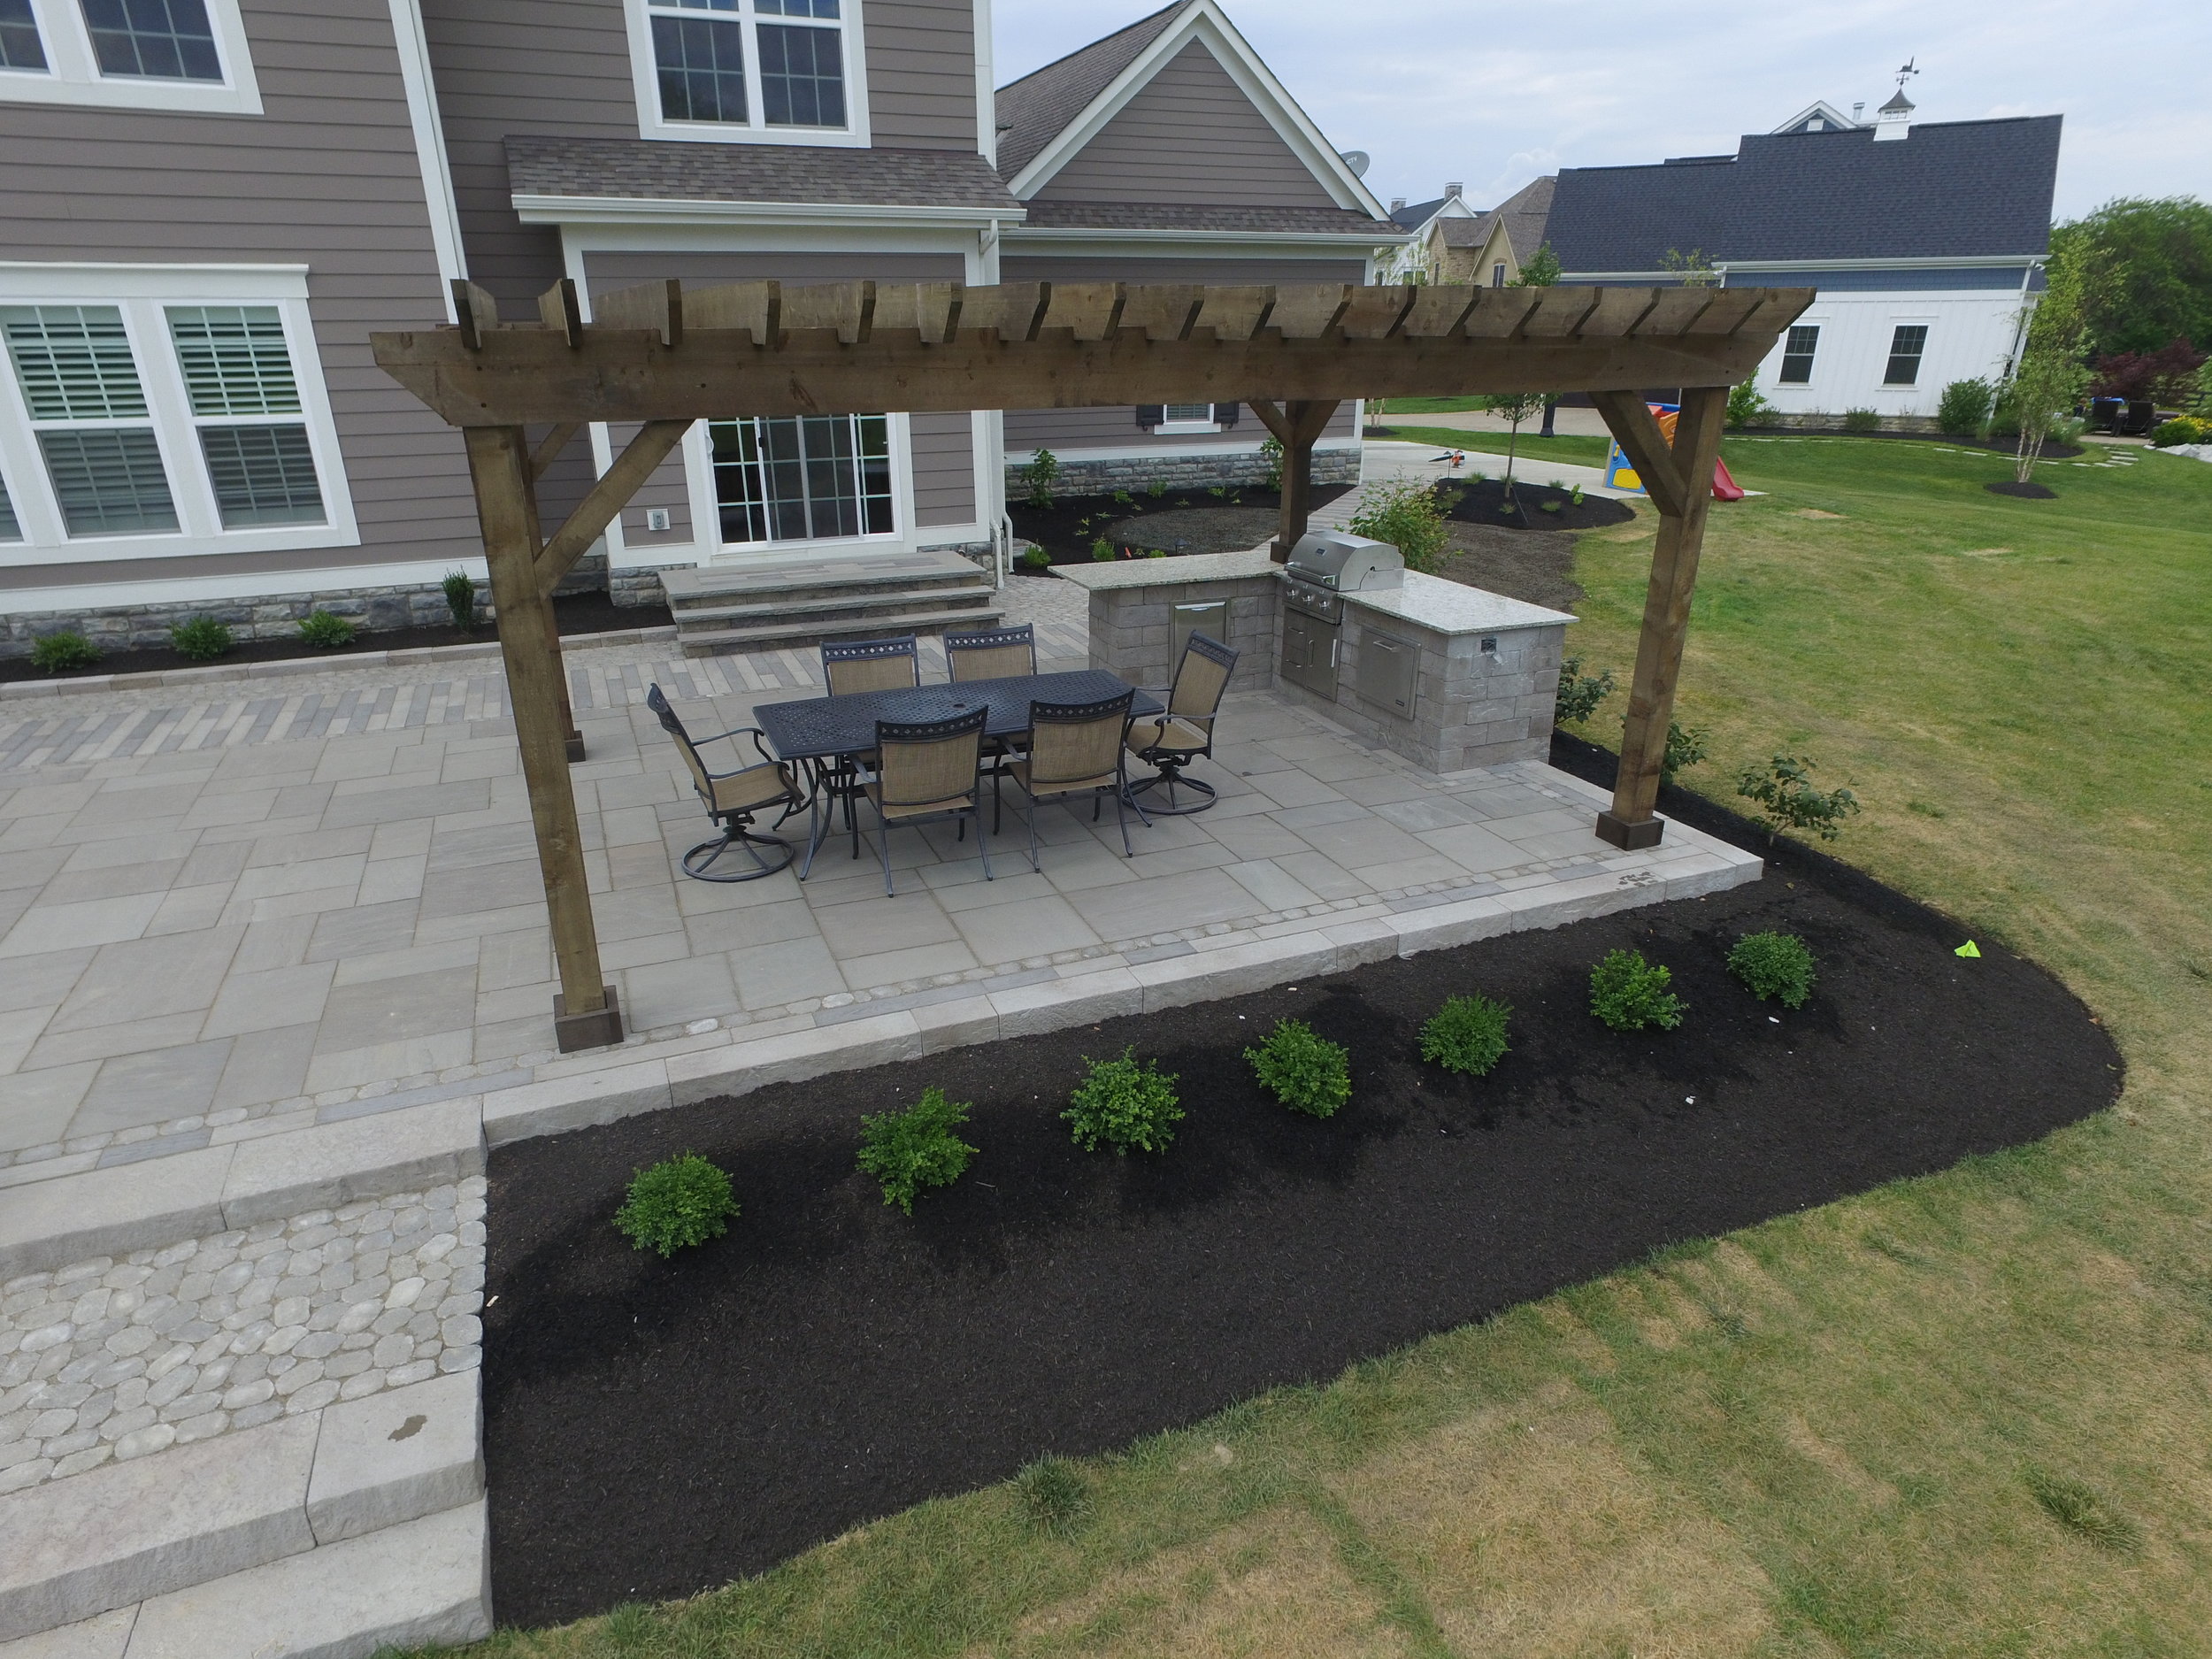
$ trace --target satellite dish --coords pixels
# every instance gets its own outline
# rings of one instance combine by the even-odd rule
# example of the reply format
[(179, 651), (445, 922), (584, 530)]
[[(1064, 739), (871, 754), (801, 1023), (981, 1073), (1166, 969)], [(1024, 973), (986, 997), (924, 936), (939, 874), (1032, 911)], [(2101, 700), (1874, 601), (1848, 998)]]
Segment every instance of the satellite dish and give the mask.
[(1363, 177), (1371, 165), (1371, 158), (1368, 152), (1354, 150), (1340, 152), (1340, 157), (1356, 177)]

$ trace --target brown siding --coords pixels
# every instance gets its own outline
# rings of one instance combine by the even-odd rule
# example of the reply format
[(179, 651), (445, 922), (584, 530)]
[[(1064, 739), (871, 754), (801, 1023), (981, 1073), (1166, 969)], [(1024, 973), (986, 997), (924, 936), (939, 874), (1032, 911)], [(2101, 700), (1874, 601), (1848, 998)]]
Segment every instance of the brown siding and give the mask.
[(0, 104), (0, 258), (132, 263), (303, 263), (309, 265), (310, 307), (363, 545), (281, 555), (179, 557), (18, 569), (8, 586), (116, 581), (458, 558), (480, 550), (459, 437), (373, 365), (366, 339), (371, 330), (415, 328), (444, 321), (441, 282), (387, 0), (245, 0), (242, 11), (265, 113), (258, 117)]
[(975, 48), (972, 0), (866, 0), (863, 7), (872, 143), (883, 146), (978, 151)]
[[(1001, 258), (1002, 280), (1107, 280), (1224, 284), (1362, 280), (1364, 262), (1355, 259), (1174, 259), (1126, 256), (1102, 258), (1006, 255)], [(1225, 434), (1149, 434), (1135, 425), (1133, 408), (1103, 407), (1007, 411), (1004, 425), (1004, 444), (1010, 453), (1044, 446), (1066, 457), (1086, 449), (1159, 448), (1163, 452), (1231, 442), (1261, 442), (1267, 434), (1249, 411), (1241, 411), (1238, 426)], [(1348, 405), (1324, 433), (1325, 440), (1352, 435)]]
[(528, 303), (564, 274), (557, 228), (523, 226), (512, 209), (503, 146), (509, 134), (636, 139), (639, 130), (622, 0), (423, 0), (423, 11), (470, 275), (503, 301), (503, 309), (518, 319), (535, 314)]
[(1194, 41), (1171, 60), (1060, 170), (1033, 195), (1039, 200), (1331, 207), (1339, 205), (1202, 43)]
[(971, 417), (959, 412), (924, 412), (910, 417), (910, 445), (918, 526), (973, 524), (977, 517)]

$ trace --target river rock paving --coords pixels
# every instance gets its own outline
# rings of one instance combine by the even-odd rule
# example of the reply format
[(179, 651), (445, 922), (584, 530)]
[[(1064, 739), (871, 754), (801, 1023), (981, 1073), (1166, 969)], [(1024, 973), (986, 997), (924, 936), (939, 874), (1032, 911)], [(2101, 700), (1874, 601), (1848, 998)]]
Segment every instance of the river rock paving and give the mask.
[(349, 1203), (114, 1258), (96, 1257), (0, 1285), (0, 1494), (120, 1461), (480, 1364), (487, 1183), (474, 1177), (454, 1185)]

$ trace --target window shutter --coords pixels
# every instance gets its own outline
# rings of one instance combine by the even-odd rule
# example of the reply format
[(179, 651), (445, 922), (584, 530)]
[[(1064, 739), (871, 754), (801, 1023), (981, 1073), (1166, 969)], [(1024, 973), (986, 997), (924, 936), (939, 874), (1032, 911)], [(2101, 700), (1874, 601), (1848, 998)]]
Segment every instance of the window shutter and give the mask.
[(1164, 405), (1137, 405), (1135, 409), (1135, 420), (1138, 426), (1148, 432), (1156, 429), (1164, 419)]
[(1240, 405), (1236, 403), (1224, 403), (1213, 404), (1213, 419), (1224, 431), (1234, 427), (1238, 422)]

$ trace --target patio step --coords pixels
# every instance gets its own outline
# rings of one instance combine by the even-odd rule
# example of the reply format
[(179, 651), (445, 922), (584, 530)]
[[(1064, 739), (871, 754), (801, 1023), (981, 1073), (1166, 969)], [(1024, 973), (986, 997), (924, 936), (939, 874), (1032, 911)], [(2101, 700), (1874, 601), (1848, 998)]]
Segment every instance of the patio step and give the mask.
[(983, 628), (997, 625), (1005, 614), (996, 606), (974, 609), (876, 612), (841, 619), (788, 616), (736, 627), (679, 629), (679, 639), (687, 655), (703, 656), (815, 646), (830, 640), (862, 640), (943, 632), (949, 625)]

